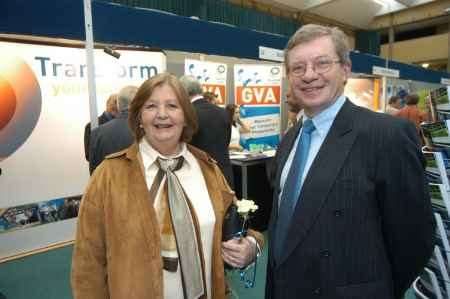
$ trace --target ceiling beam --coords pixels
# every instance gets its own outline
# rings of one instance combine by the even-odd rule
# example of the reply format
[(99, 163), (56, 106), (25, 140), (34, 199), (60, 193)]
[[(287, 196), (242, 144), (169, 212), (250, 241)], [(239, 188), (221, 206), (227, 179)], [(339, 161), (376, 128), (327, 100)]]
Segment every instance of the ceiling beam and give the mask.
[(305, 7), (304, 5), (303, 11), (307, 11), (323, 6), (335, 1), (336, 0), (307, 0), (305, 1), (304, 2)]
[(411, 3), (408, 2), (404, 0), (394, 0), (397, 2), (407, 7), (408, 8), (412, 6)]
[[(424, 21), (430, 19), (447, 15), (446, 9), (450, 7), (450, 0), (439, 0), (420, 5), (414, 6), (407, 9), (402, 10), (389, 14), (376, 17), (372, 21), (369, 26), (371, 30), (379, 30), (389, 28), (391, 25), (391, 17), (392, 19), (392, 25), (395, 26), (412, 23)], [(449, 20), (450, 22), (450, 15)]]

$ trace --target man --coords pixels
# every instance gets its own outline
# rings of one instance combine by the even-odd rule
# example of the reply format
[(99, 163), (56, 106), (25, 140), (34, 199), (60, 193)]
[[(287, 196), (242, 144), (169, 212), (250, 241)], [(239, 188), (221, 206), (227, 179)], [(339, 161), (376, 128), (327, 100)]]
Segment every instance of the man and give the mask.
[(287, 45), (284, 63), (294, 99), (300, 100), (304, 110), (303, 120), (287, 133), (280, 143), (275, 159), (276, 168), (274, 201), (269, 230), (270, 239), (266, 291), (266, 298), (274, 299), (307, 298), (336, 299), (400, 299), (413, 280), (422, 270), (431, 254), (433, 247), (434, 221), (422, 164), (422, 156), (418, 146), (419, 140), (414, 126), (406, 121), (356, 106), (343, 96), (344, 86), (350, 74), (351, 65), (345, 33), (338, 29), (309, 24), (302, 27), (292, 36)]
[(117, 106), (119, 113), (117, 117), (92, 131), (90, 149), (89, 148), (90, 155), (89, 168), (91, 174), (107, 155), (125, 149), (133, 143), (133, 136), (128, 125), (128, 108), (137, 91), (137, 87), (133, 86), (126, 86), (120, 90), (117, 99)]
[(180, 81), (185, 88), (197, 113), (199, 128), (197, 132), (192, 139), (191, 144), (210, 154), (212, 158), (216, 160), (228, 182), (230, 186), (234, 189), (234, 185), (231, 162), (229, 157), (228, 146), (230, 142), (231, 134), (231, 124), (226, 112), (223, 108), (217, 106), (209, 102), (203, 98), (203, 92), (201, 84), (192, 76), (181, 76)]
[(203, 98), (212, 104), (216, 105), (217, 103), (217, 95), (211, 92), (204, 92), (203, 94)]
[(405, 97), (406, 105), (402, 108), (396, 113), (394, 115), (408, 120), (412, 122), (416, 127), (419, 133), (420, 129), (420, 124), (423, 122), (427, 120), (427, 115), (425, 112), (421, 111), (417, 105), (419, 101), (419, 96), (416, 94), (410, 94)]
[[(106, 109), (98, 118), (98, 125), (101, 125), (111, 120), (115, 117), (116, 117), (118, 113), (117, 108), (117, 94), (111, 94), (106, 103)], [(90, 122), (85, 126), (84, 135), (84, 146), (86, 162), (87, 160), (89, 163), (89, 149), (91, 130), (91, 126)]]
[(388, 102), (388, 106), (386, 108), (386, 113), (391, 114), (389, 115), (394, 115), (400, 111), (401, 107), (401, 100), (400, 96), (391, 96)]

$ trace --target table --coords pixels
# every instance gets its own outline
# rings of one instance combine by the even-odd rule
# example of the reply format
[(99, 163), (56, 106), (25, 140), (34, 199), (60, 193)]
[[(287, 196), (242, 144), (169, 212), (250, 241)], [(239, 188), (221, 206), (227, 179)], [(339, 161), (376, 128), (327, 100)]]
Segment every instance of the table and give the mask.
[(272, 204), (272, 197), (273, 191), (270, 185), (267, 173), (267, 167), (274, 155), (274, 151), (266, 153), (236, 154), (230, 154), (231, 162), (233, 169), (233, 173), (235, 180), (235, 189), (237, 197), (254, 200), (259, 207), (252, 220), (250, 226), (258, 230), (262, 231), (266, 229), (269, 221)]

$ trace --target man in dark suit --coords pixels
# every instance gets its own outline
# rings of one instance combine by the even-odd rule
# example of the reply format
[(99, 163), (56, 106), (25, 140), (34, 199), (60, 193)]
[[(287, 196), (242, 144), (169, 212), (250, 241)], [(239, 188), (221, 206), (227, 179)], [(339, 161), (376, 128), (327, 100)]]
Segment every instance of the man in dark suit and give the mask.
[(133, 86), (126, 86), (120, 90), (117, 100), (117, 106), (119, 113), (116, 118), (98, 127), (92, 131), (89, 152), (90, 153), (89, 168), (91, 175), (95, 169), (104, 159), (107, 155), (125, 149), (133, 143), (133, 135), (128, 125), (128, 108), (137, 91), (137, 87)]
[(199, 129), (192, 139), (191, 144), (210, 154), (212, 158), (216, 160), (228, 182), (230, 186), (234, 189), (233, 175), (228, 148), (231, 136), (231, 124), (226, 112), (224, 109), (209, 102), (203, 98), (203, 92), (202, 87), (195, 77), (191, 76), (184, 76), (179, 79), (187, 91), (195, 110), (198, 118)]
[[(99, 126), (111, 120), (116, 117), (118, 113), (117, 106), (117, 94), (111, 94), (106, 103), (106, 109), (98, 118), (98, 124)], [(89, 163), (89, 149), (91, 130), (91, 126), (90, 122), (86, 124), (84, 132), (84, 146), (86, 162), (87, 160)]]
[(300, 28), (287, 43), (284, 62), (294, 99), (301, 102), (305, 113), (302, 120), (287, 133), (282, 140), (275, 158), (275, 186), (273, 207), (269, 229), (270, 240), (266, 290), (266, 299), (312, 298), (333, 299), (400, 299), (413, 280), (421, 271), (430, 257), (433, 247), (434, 223), (417, 133), (414, 126), (408, 122), (356, 106), (343, 96), (344, 86), (350, 74), (351, 66), (346, 35), (339, 29), (309, 24)]

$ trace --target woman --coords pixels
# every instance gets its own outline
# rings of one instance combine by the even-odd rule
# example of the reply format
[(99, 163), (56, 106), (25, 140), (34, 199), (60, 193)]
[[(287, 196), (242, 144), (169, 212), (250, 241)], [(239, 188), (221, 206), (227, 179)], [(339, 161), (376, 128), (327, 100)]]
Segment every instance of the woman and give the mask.
[[(225, 298), (224, 261), (235, 267), (242, 267), (254, 260), (256, 253), (256, 244), (252, 237), (221, 242), (223, 217), (234, 196), (216, 163), (205, 153), (187, 144), (197, 127), (195, 115), (186, 93), (175, 76), (163, 72), (142, 83), (130, 106), (129, 115), (129, 125), (135, 136), (135, 143), (126, 150), (108, 156), (99, 166), (90, 181), (81, 203), (72, 266), (72, 285), (74, 298), (135, 298), (184, 298), (183, 293), (189, 293), (193, 286), (182, 282), (200, 273), (202, 291), (188, 298)], [(173, 218), (174, 213), (180, 212), (171, 205), (174, 194), (184, 194), (191, 217), (186, 217), (195, 228), (192, 235), (179, 234), (177, 222), (181, 218)], [(159, 187), (155, 183), (159, 178), (159, 166), (182, 156), (179, 170), (167, 171)], [(196, 260), (185, 255), (183, 249), (195, 243), (200, 263), (200, 269), (184, 267), (184, 261)], [(182, 188), (181, 192), (172, 192), (170, 188), (174, 175)], [(261, 239), (259, 234), (252, 232), (260, 244)], [(186, 237), (190, 240), (183, 243), (177, 241)]]
[(232, 130), (230, 142), (229, 146), (229, 150), (236, 151), (242, 151), (243, 149), (240, 143), (240, 135), (245, 133), (249, 133), (251, 131), (249, 127), (240, 119), (240, 115), (239, 106), (234, 104), (228, 104), (225, 108), (229, 116), (230, 122), (232, 125)]

